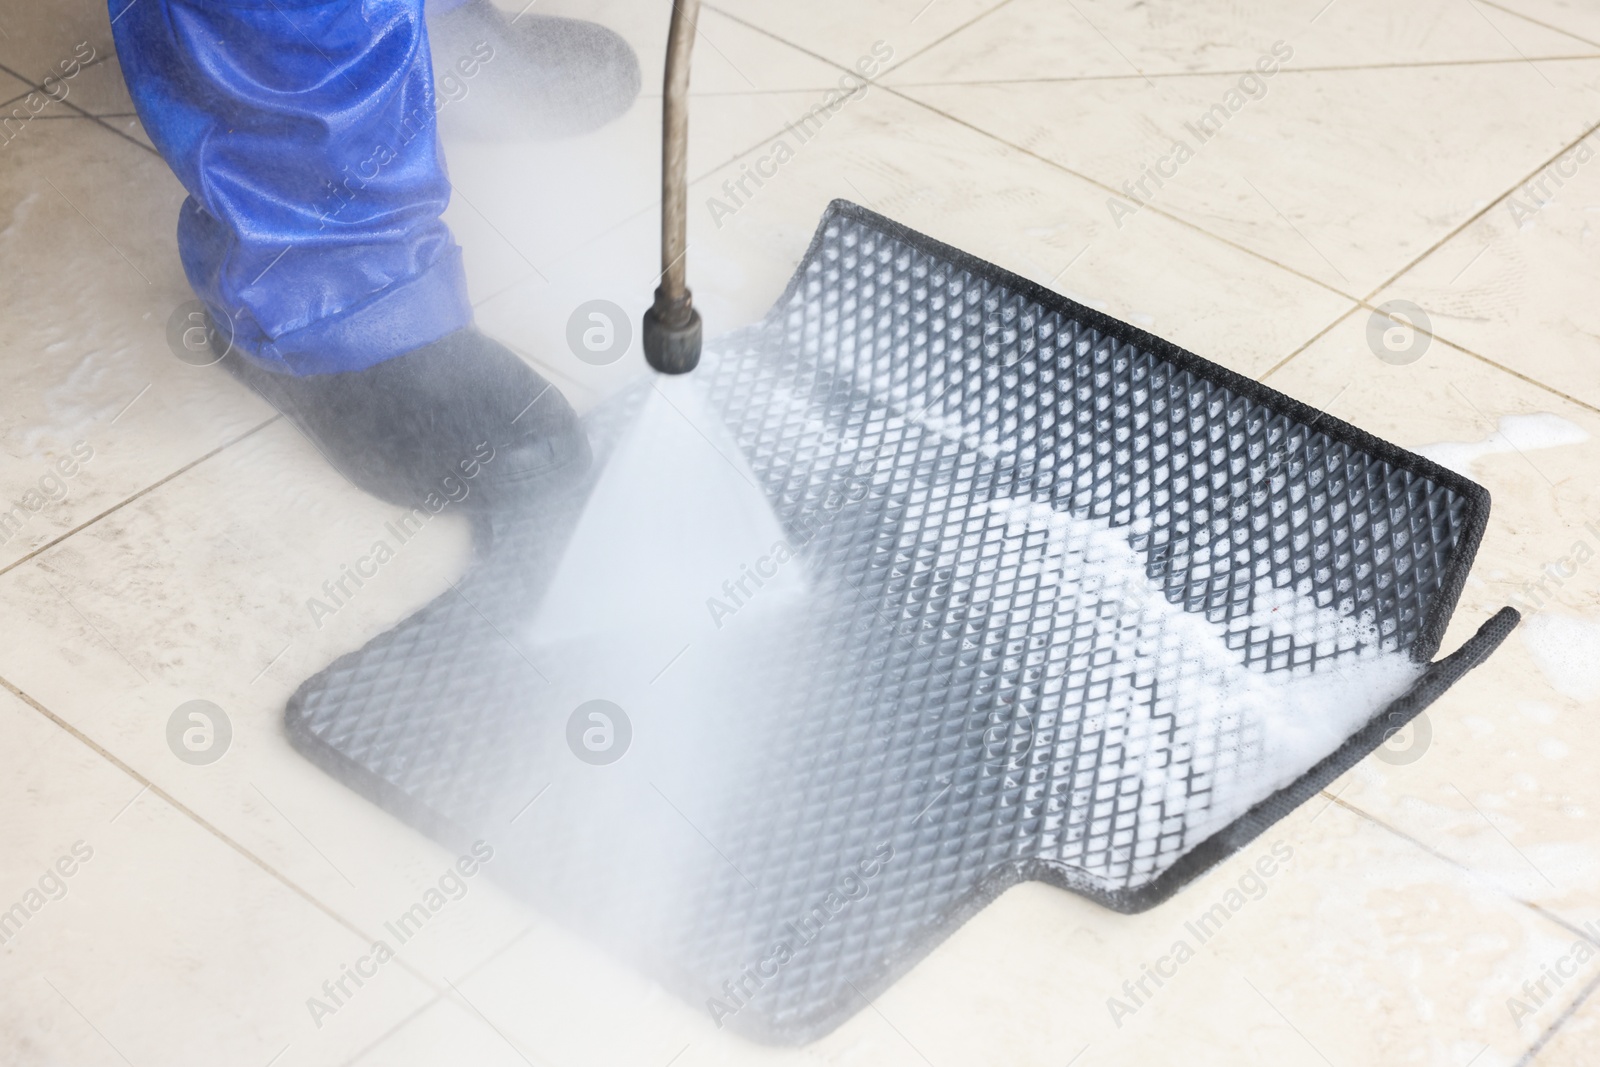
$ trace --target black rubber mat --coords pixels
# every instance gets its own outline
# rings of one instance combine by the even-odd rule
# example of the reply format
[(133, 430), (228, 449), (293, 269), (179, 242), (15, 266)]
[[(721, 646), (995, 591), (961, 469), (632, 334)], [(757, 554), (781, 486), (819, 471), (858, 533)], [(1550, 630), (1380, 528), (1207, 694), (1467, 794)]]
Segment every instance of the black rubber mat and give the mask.
[[(568, 731), (582, 702), (609, 698), (524, 637), (585, 495), (582, 487), (527, 521), (509, 523), (454, 591), (301, 686), (288, 707), (288, 733), (303, 752), (380, 805), (451, 844), (481, 836), (495, 844), (494, 876), (663, 983), (717, 1022), (763, 1040), (800, 1043), (839, 1025), (1008, 885), (1041, 879), (1125, 912), (1151, 907), (1256, 836), (1366, 754), (1496, 648), (1518, 619), (1506, 608), (1452, 655), (1432, 663), (1484, 529), (1490, 501), (1479, 485), (1158, 339), (845, 202), (831, 205), (790, 287), (763, 322), (713, 344), (698, 376), (775, 510), (813, 593), (803, 607), (720, 646), (707, 639), (661, 673), (721, 680), (697, 717), (630, 707), (631, 751), (609, 766), (578, 759)], [(590, 416), (599, 468), (641, 394), (635, 389)]]

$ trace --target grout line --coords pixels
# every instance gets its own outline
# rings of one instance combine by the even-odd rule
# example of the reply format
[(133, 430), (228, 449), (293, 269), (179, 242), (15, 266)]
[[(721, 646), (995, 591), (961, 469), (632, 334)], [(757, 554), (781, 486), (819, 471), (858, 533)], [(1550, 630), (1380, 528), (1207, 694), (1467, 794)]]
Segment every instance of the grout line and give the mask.
[[(830, 85), (806, 85), (783, 88), (763, 89), (759, 88), (740, 90), (692, 90), (690, 95), (691, 105), (693, 100), (711, 98), (727, 99), (759, 96), (807, 95), (831, 92), (841, 87), (836, 84)], [(664, 99), (660, 91), (638, 93), (637, 100), (659, 103)]]
[[(1599, 122), (1543, 161), (1527, 175), (1392, 274), (1362, 299), (1322, 280), (1281, 263), (1264, 254), (1209, 231), (1194, 223), (1166, 211), (1157, 205), (1145, 204), (1144, 209), (1352, 302), (1352, 306), (1307, 341), (1258, 377), (1260, 381), (1280, 370), (1315, 342), (1361, 308), (1375, 310), (1371, 300), (1509, 197), (1600, 128)], [(1054, 160), (898, 91), (898, 87), (872, 80), (868, 83), (1004, 146), (1119, 197), (1119, 191)], [(1469, 356), (1600, 415), (1600, 407), (1572, 396), (1563, 390), (1515, 370), (1498, 361), (1437, 334), (1421, 331)], [(840, 69), (836, 63), (727, 12), (713, 4), (705, 4), (709, 8), (801, 53)]]
[[(976, 133), (983, 137), (1115, 196), (1126, 197), (1123, 192), (1037, 152), (1017, 144), (900, 91), (896, 87), (873, 80), (869, 83), (911, 104)], [(1354, 302), (1358, 297), (1318, 278), (1278, 262), (1259, 252), (1213, 233), (1194, 223), (1152, 204), (1144, 204), (1141, 210), (1150, 212), (1297, 277), (1331, 293)], [(840, 70), (845, 70), (826, 58), (776, 36), (756, 25), (738, 19), (712, 4), (704, 5), (817, 60), (828, 63)]]
[[(149, 145), (128, 134), (107, 122), (102, 117), (95, 115), (64, 98), (57, 102), (63, 106), (77, 112), (80, 117), (87, 118), (122, 139), (159, 158), (161, 154)], [(1, 62), (0, 70), (30, 85), (30, 91), (44, 92), (43, 88)]]
[(536, 1067), (516, 1042), (496, 1025), (452, 983), (446, 978), (446, 982), (450, 984), (451, 992), (464, 1003), (479, 1020), (487, 1026), (530, 1067)]
[(1478, 8), (1473, 0), (1464, 0), (1477, 16), (1506, 42), (1508, 46), (1526, 61), (1531, 69), (1553, 89), (1557, 88), (1535, 61), (1527, 56), (1505, 32), (1491, 20)]
[(1495, 360), (1437, 334), (1429, 334), (1437, 340), (1465, 354), (1507, 374), (1596, 414), (1600, 414), (1600, 406), (1571, 395), (1559, 388), (1543, 382)]
[[(1360, 308), (1377, 311), (1372, 301), (1384, 291), (1474, 224), (1569, 152), (1584, 142), (1600, 128), (1599, 122), (1586, 129), (1583, 134), (1557, 151), (1510, 188), (1463, 221), (1383, 281), (1365, 297), (1358, 300), (1356, 308), (1350, 309), (1312, 339), (1268, 370), (1262, 379), (1281, 369), (1305, 350), (1311, 344)], [(1590, 411), (1600, 414), (1600, 407), (1572, 396), (1556, 386), (1545, 383), (1429, 330), (1417, 329), (1422, 333), (1467, 355)]]
[(42, 114), (34, 116), (30, 121), (38, 122), (59, 121), (77, 121), (118, 118), (136, 118), (138, 113), (131, 111), (127, 112), (112, 112), (89, 115), (82, 114), (66, 115), (46, 115)]
[(276, 414), (147, 486), (14, 561), (0, 567), (0, 577), (57, 546), (67, 539), (177, 478), (202, 463), (214, 457), (226, 449), (254, 435), (282, 417)]
[[(340, 1067), (353, 1067), (376, 1048), (437, 1005), (450, 999), (446, 990), (440, 990), (432, 997), (404, 1016), (348, 1059), (342, 1062)], [(465, 983), (511, 949), (533, 931), (535, 924), (529, 923), (509, 941), (458, 976), (458, 983)]]
[[(1333, 796), (1330, 804), (1336, 804), (1357, 816), (1415, 846), (1437, 859), (1456, 868), (1476, 880), (1480, 880), (1500, 896), (1525, 908), (1552, 923), (1588, 942), (1593, 940), (1589, 933), (1541, 905), (1509, 893), (1495, 880), (1438, 851), (1434, 848), (1352, 803)], [(1513, 1067), (1529, 1067), (1541, 1049), (1553, 1039), (1557, 1032), (1577, 1011), (1600, 986), (1600, 976), (1596, 976), (1544, 1031), (1515, 1063)]]
[(1494, 8), (1521, 20), (1537, 25), (1562, 35), (1595, 47), (1600, 47), (1600, 43), (1589, 39), (1573, 32), (1535, 18), (1522, 12), (1514, 10), (1492, 0), (1477, 0), (1487, 6)]
[[(295, 882), (137, 770), (3, 676), (0, 676), (0, 687), (19, 699), (188, 819), (351, 934), (370, 945), (376, 939)], [(436, 992), (440, 990), (429, 977), (406, 961), (397, 959), (398, 966)]]
[[(1437, 333), (1415, 326), (1416, 333), (1424, 335), (1496, 370), (1507, 374), (1527, 384), (1600, 416), (1600, 406), (1572, 395), (1557, 387), (1534, 378)], [(1303, 344), (1258, 376), (1256, 380), (1265, 383), (1268, 378), (1282, 369), (1312, 345), (1330, 332), (1351, 315), (1363, 309), (1376, 313), (1377, 308), (1367, 300), (1361, 300)]]
[(1590, 997), (1600, 985), (1600, 976), (1595, 976), (1574, 1000), (1551, 1023), (1515, 1063), (1512, 1067), (1529, 1067), (1542, 1050)]
[(1013, 0), (1002, 0), (931, 42), (880, 73), (879, 78), (885, 77), (889, 74), (900, 69), (933, 49), (1010, 4)]
[(1364, 302), (1357, 300), (1352, 306), (1291, 352), (1258, 376), (1257, 380), (1263, 382), (1269, 377), (1285, 367), (1290, 362), (1364, 306)]
[[(1521, 64), (1527, 62), (1593, 62), (1600, 59), (1600, 52), (1563, 55), (1530, 57), (1508, 57), (1487, 59), (1422, 61), (1339, 65), (1280, 67), (1278, 74), (1303, 74), (1445, 68)], [(951, 88), (1088, 83), (1092, 82), (1142, 80), (1140, 74), (1087, 74), (1056, 77), (981, 79), (965, 81), (947, 80), (896, 83), (895, 88)], [(1256, 72), (1255, 68), (1190, 71), (1148, 72), (1150, 79), (1228, 78)]]
[(1558, 914), (1508, 891), (1494, 878), (1467, 865), (1441, 852), (1417, 838), (1351, 802), (1338, 797), (1330, 797), (1331, 802), (1420, 849), (1436, 859), (1460, 871), (1494, 891), (1501, 897), (1535, 913), (1545, 920), (1586, 941), (1592, 941), (1591, 936), (1584, 930)]
[[(36, 84), (29, 78), (7, 67), (0, 66), (7, 73), (28, 85), (28, 89), (8, 99), (0, 101), (0, 108), (4, 108), (21, 100), (34, 93), (43, 92), (48, 96), (42, 85)], [(112, 58), (114, 52), (98, 56), (89, 62), (80, 65), (78, 73), (98, 67)], [(59, 103), (66, 98), (58, 99), (52, 96), (49, 98)], [(61, 79), (65, 82), (70, 79)]]
[(1577, 138), (1561, 147), (1511, 187), (1464, 220), (1382, 282), (1362, 299), (1364, 303), (1374, 298), (1437, 251), (1514, 194), (1530, 181), (1585, 141), (1600, 128), (1600, 121), (1591, 125)]
[[(148, 276), (141, 271), (115, 243), (111, 241), (101, 229), (44, 173), (42, 168), (37, 168), (35, 172), (92, 230), (132, 269), (149, 285), (153, 284)], [(129, 402), (112, 420), (113, 425), (133, 402)], [(139, 396), (144, 395), (142, 390)]]

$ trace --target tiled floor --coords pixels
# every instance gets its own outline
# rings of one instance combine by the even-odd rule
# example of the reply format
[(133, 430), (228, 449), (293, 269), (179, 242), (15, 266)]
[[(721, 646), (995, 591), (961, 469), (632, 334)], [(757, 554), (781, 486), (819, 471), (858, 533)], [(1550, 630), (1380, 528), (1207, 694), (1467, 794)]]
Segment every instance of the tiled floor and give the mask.
[[(1500, 653), (1426, 713), (1432, 740), (1417, 760), (1411, 731), (1167, 905), (1129, 918), (1037, 884), (1009, 891), (839, 1031), (799, 1051), (749, 1045), (483, 881), (334, 1015), (314, 1023), (304, 1005), (452, 860), (447, 853), (340, 786), (291, 750), (280, 727), (283, 702), (298, 682), (443, 590), (470, 554), (462, 527), (435, 524), (345, 611), (313, 628), (301, 607), (308, 590), (369, 541), (389, 510), (348, 487), (268, 408), (212, 369), (187, 367), (168, 351), (167, 316), (188, 297), (172, 241), (180, 190), (131, 116), (100, 3), (58, 0), (0, 14), (0, 97), (18, 97), (81, 41), (97, 51), (68, 94), (0, 149), (0, 267), (8, 316), (0, 340), (0, 500), (17, 501), (77, 445), (76, 473), (0, 552), (0, 910), (45, 882), (50, 898), (0, 949), (0, 1062), (36, 1065), (748, 1064), (1419, 1064), (1468, 1067), (1597, 1063), (1600, 957), (1578, 943), (1600, 907), (1600, 601), (1600, 301), (1600, 14), (1581, 0), (1211, 0), (1130, 4), (1101, 0), (721, 0), (705, 12), (695, 78), (691, 279), (713, 333), (753, 321), (778, 294), (828, 200), (845, 196), (1192, 349), (1407, 447), (1448, 459), (1491, 489), (1495, 512), (1446, 649), (1506, 602), (1533, 612)], [(550, 0), (539, 10), (593, 16), (624, 31), (645, 60), (647, 96), (609, 130), (555, 146), (446, 141), (458, 194), (448, 214), (465, 248), (480, 320), (588, 405), (638, 367), (589, 368), (559, 343), (572, 307), (597, 296), (642, 309), (653, 285), (655, 110), (667, 5), (637, 0)], [(1295, 855), (1257, 902), (1133, 1015), (1114, 1020), (1107, 1002), (1273, 843)], [(894, 52), (889, 69), (720, 226), (700, 207), (880, 41)], [(175, 760), (164, 735), (172, 708), (199, 697), (225, 708), (235, 733), (227, 757), (207, 767)], [(1374, 307), (1397, 299), (1424, 309), (1426, 353), (1404, 366), (1379, 360), (1368, 342)], [(1186, 126), (1242, 85), (1250, 98), (1203, 144)], [(1161, 185), (1136, 183), (1184, 137), (1194, 150)], [(1249, 78), (1277, 45), (1274, 74)]]

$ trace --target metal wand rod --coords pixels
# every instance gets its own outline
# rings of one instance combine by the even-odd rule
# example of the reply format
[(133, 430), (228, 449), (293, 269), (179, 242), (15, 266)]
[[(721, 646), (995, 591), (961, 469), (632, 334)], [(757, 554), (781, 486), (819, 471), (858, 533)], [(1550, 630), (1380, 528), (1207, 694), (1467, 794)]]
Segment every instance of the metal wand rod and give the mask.
[(686, 373), (698, 364), (701, 345), (701, 321), (687, 284), (687, 192), (688, 112), (691, 57), (700, 5), (699, 0), (674, 0), (668, 39), (663, 90), (662, 155), (662, 204), (661, 277), (652, 307), (644, 314), (643, 335), (646, 359), (655, 370), (671, 374)]

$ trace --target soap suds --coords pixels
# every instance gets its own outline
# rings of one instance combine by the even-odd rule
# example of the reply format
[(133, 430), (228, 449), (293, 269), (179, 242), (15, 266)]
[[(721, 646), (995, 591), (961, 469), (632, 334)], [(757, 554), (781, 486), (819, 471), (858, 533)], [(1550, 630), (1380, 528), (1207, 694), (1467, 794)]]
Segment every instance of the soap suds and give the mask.
[[(1081, 736), (1103, 731), (1103, 764), (1120, 748), (1123, 767), (1102, 769), (1101, 781), (1138, 776), (1143, 786), (1137, 817), (1142, 824), (1182, 816), (1186, 839), (1195, 842), (1234, 819), (1269, 793), (1300, 777), (1412, 685), (1423, 669), (1401, 653), (1386, 650), (1371, 618), (1345, 616), (1262, 578), (1253, 582), (1251, 611), (1220, 625), (1172, 603), (1147, 573), (1147, 560), (1128, 541), (1129, 530), (1056, 510), (1037, 500), (1004, 498), (974, 505), (973, 513), (997, 516), (1005, 529), (1002, 556), (1019, 553), (1018, 576), (1038, 579), (1039, 595), (997, 588), (995, 568), (978, 568), (969, 578), (972, 601), (1009, 613), (1011, 625), (1024, 628), (1039, 617), (1039, 601), (1052, 602), (1057, 624), (1073, 619), (1071, 638), (1058, 634), (1033, 690), (1040, 715), (1084, 720), (1083, 730), (1065, 731), (1056, 758), (1070, 758)], [(1246, 665), (1243, 652), (1227, 643), (1248, 633), (1257, 645), (1267, 634), (1316, 648), (1318, 666), (1267, 671)], [(961, 567), (954, 554), (935, 565)]]
[(1544, 611), (1527, 620), (1518, 631), (1543, 674), (1557, 691), (1573, 699), (1585, 701), (1600, 697), (1600, 621)]
[(1500, 418), (1496, 432), (1479, 442), (1444, 442), (1420, 447), (1415, 452), (1465, 476), (1473, 477), (1472, 465), (1483, 456), (1514, 452), (1523, 453), (1585, 442), (1590, 436), (1583, 428), (1555, 414), (1542, 412), (1528, 415), (1507, 415)]

